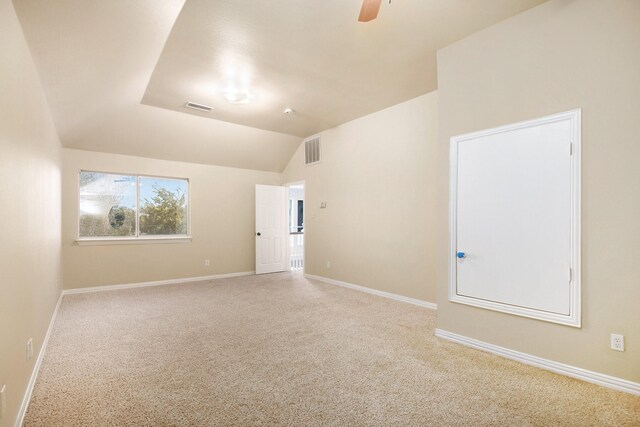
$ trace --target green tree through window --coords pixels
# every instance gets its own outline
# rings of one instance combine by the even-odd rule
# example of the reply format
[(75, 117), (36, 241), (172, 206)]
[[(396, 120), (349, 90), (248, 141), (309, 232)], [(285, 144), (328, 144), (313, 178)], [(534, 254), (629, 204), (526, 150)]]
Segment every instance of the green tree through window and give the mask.
[(179, 188), (173, 192), (156, 184), (152, 187), (155, 194), (151, 199), (145, 199), (140, 210), (140, 233), (150, 235), (162, 235), (183, 234), (187, 234), (186, 207), (186, 195)]

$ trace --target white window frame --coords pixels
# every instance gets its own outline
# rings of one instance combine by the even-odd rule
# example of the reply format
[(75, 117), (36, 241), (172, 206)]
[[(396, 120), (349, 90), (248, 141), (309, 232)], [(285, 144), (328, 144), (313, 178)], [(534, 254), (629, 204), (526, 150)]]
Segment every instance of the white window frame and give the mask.
[[(90, 170), (88, 169), (79, 169), (77, 175), (77, 213), (76, 222), (77, 226), (75, 242), (79, 245), (107, 245), (130, 244), (144, 244), (189, 243), (192, 241), (191, 228), (191, 183), (189, 178), (158, 175), (154, 175), (134, 173)], [(136, 180), (136, 235), (123, 237), (111, 236), (80, 237), (80, 174), (84, 172), (129, 176), (135, 176)], [(187, 182), (187, 233), (176, 235), (156, 235), (152, 236), (144, 235), (140, 235), (139, 224), (140, 190), (140, 178), (152, 178), (181, 180)]]

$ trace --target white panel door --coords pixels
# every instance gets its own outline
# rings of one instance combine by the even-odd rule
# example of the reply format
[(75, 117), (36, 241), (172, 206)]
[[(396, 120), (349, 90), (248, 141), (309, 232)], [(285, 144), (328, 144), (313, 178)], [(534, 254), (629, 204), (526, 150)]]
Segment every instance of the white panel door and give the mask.
[(270, 273), (284, 271), (286, 267), (287, 230), (285, 218), (286, 194), (286, 187), (263, 185), (256, 185), (256, 274)]
[(576, 122), (570, 117), (554, 120), (546, 119), (521, 125), (457, 140), (452, 148), (452, 156), (455, 160), (455, 188), (451, 188), (456, 199), (452, 205), (453, 234), (452, 247), (452, 272), (455, 282), (455, 296), (452, 300), (534, 317), (533, 312), (545, 313), (541, 317), (568, 319), (575, 314), (574, 290), (572, 284), (575, 255), (575, 203), (574, 156)]

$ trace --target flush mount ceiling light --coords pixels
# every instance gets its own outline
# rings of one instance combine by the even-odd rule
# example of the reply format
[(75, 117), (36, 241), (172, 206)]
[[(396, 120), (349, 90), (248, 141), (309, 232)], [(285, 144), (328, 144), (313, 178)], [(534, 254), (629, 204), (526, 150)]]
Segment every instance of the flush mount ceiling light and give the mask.
[(226, 92), (224, 95), (228, 102), (232, 104), (245, 104), (250, 102), (251, 100), (248, 93), (244, 92)]
[(293, 113), (295, 111), (291, 108), (287, 108), (282, 112), (285, 114), (289, 115)]
[(210, 106), (209, 106), (192, 102), (186, 102), (185, 107), (194, 109), (205, 112), (209, 112), (213, 110), (215, 108)]

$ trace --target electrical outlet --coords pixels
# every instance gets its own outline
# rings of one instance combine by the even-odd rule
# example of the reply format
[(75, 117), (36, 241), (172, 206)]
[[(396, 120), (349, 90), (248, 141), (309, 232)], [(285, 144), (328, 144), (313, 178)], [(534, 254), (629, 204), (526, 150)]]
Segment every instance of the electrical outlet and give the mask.
[(326, 263), (326, 268), (329, 269), (331, 268), (331, 263), (332, 262), (328, 261)]
[(2, 419), (6, 410), (6, 385), (2, 385), (0, 388), (0, 419)]
[(28, 361), (32, 359), (33, 357), (33, 343), (32, 339), (29, 339), (26, 345), (26, 356)]
[(210, 266), (210, 261), (209, 259), (205, 259), (204, 264), (206, 266)]
[(613, 350), (620, 351), (624, 351), (624, 336), (619, 334), (612, 334), (610, 335), (611, 343), (611, 349)]

